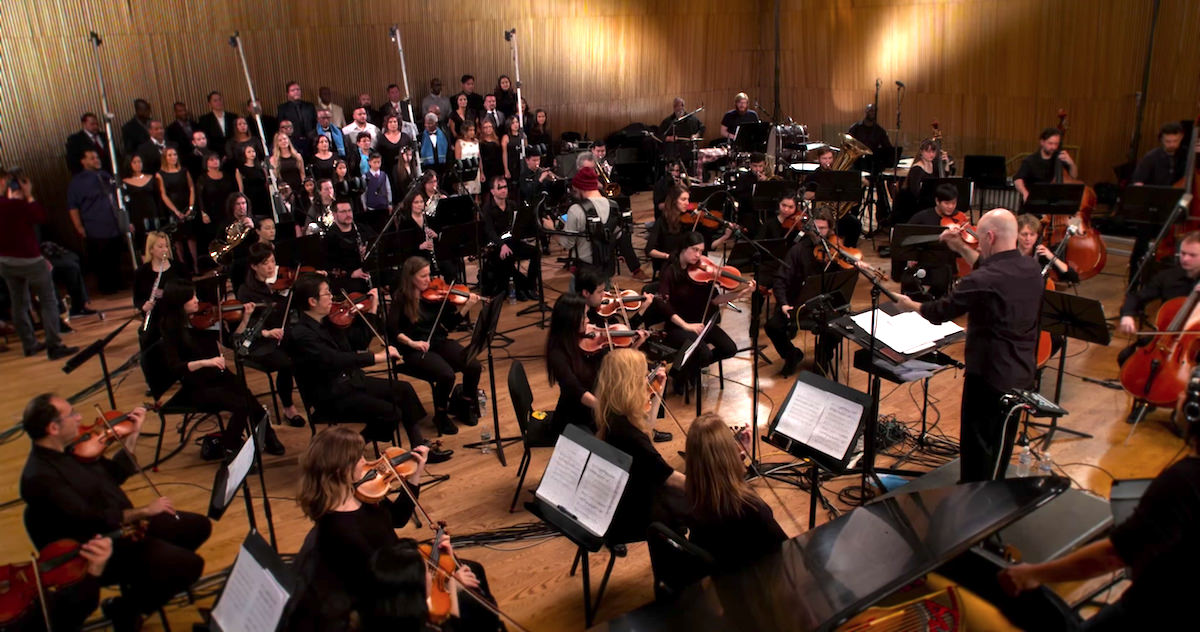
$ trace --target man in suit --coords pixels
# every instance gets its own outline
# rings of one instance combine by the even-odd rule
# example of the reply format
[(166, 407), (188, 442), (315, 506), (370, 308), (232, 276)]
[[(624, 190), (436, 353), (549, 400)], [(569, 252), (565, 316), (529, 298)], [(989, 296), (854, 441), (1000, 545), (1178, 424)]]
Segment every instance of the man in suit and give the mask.
[(376, 124), (380, 126), (387, 117), (392, 115), (397, 116), (400, 121), (404, 121), (408, 120), (408, 113), (402, 102), (402, 97), (400, 89), (397, 84), (390, 84), (386, 91), (388, 100), (379, 111), (379, 122)]
[(100, 123), (97, 116), (91, 112), (86, 112), (80, 118), (81, 130), (67, 137), (65, 154), (68, 168), (72, 175), (79, 173), (82, 169), (80, 159), (84, 150), (93, 149), (97, 151), (102, 161), (102, 168), (107, 171), (112, 172), (112, 165), (106, 136), (100, 130)]
[(207, 100), (211, 111), (199, 118), (198, 127), (204, 132), (211, 150), (223, 156), (227, 139), (233, 133), (237, 116), (233, 113), (225, 111), (222, 93), (213, 91), (208, 94)]
[(286, 86), (288, 100), (277, 107), (277, 116), (279, 120), (288, 120), (292, 121), (297, 134), (305, 138), (317, 128), (317, 112), (313, 103), (302, 100), (302, 89), (297, 81), (289, 81)]
[(197, 124), (192, 118), (186, 104), (177, 101), (173, 105), (175, 120), (166, 128), (166, 138), (178, 147), (182, 156), (190, 153), (192, 132), (198, 129)]
[(496, 109), (497, 105), (495, 94), (489, 93), (483, 99), (484, 108), (481, 112), (479, 121), (481, 125), (484, 120), (491, 120), (497, 135), (502, 135), (504, 132), (503, 124), (506, 120), (504, 114)]
[(156, 175), (161, 167), (162, 154), (168, 147), (165, 136), (165, 130), (161, 121), (151, 120), (149, 124), (149, 139), (137, 148), (137, 153), (143, 160), (143, 172), (148, 175)]
[(136, 152), (139, 147), (150, 139), (149, 124), (152, 118), (152, 111), (149, 102), (141, 98), (134, 100), (135, 115), (122, 126), (122, 139), (124, 154), (130, 155)]
[(319, 97), (316, 106), (318, 110), (323, 109), (328, 109), (331, 114), (331, 123), (339, 127), (343, 127), (347, 124), (342, 106), (333, 102), (331, 90), (328, 86), (321, 86), (318, 93)]

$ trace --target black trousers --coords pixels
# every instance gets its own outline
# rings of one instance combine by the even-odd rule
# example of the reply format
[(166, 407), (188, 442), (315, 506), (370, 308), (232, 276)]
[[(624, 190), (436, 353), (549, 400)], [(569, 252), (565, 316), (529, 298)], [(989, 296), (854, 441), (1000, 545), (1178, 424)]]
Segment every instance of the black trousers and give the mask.
[[(1004, 393), (993, 388), (987, 380), (977, 375), (966, 374), (962, 394), (960, 430), (961, 462), (961, 482), (985, 481), (1004, 478), (1005, 469), (1010, 459), (1019, 426), (1019, 418), (1015, 415), (1007, 416), (1000, 400)], [(1006, 415), (1008, 419), (1005, 427)]]
[[(737, 345), (720, 327), (714, 325), (707, 333), (703, 342), (698, 346), (690, 359), (683, 366), (677, 367), (678, 372), (690, 380), (694, 380), (700, 369), (713, 363), (734, 356), (737, 351)], [(669, 346), (677, 348), (685, 348), (691, 345), (698, 335), (688, 330), (668, 325), (668, 331), (665, 342)]]
[(785, 316), (781, 308), (776, 306), (771, 316), (766, 322), (764, 328), (767, 336), (770, 340), (780, 358), (786, 361), (793, 358), (800, 350), (793, 345), (792, 340), (797, 334), (799, 329), (795, 319)]
[[(495, 296), (507, 291), (508, 281), (512, 279), (516, 289), (529, 293), (537, 291), (537, 280), (540, 276), (540, 251), (536, 246), (532, 246), (519, 241), (514, 241), (512, 246), (513, 254), (506, 258), (500, 259), (498, 252), (488, 257), (486, 261), (487, 270), (483, 273), (485, 278), (483, 285), (486, 296)], [(518, 262), (522, 260), (529, 260), (529, 266), (526, 274), (521, 274), (517, 269)]]
[(293, 394), (294, 386), (294, 371), (291, 358), (272, 341), (254, 345), (246, 359), (268, 370), (276, 372), (276, 387), (280, 401), (284, 407), (294, 406)]
[(211, 523), (206, 516), (180, 511), (177, 520), (164, 512), (150, 519), (145, 538), (138, 540), (124, 539), (115, 541), (113, 554), (101, 578), (105, 585), (117, 584), (123, 587), (123, 596), (131, 600), (140, 613), (152, 613), (164, 604), (174, 595), (186, 589), (200, 577), (205, 561), (194, 552), (210, 537), (212, 529)]
[(69, 251), (64, 251), (60, 255), (46, 258), (53, 264), (52, 277), (55, 283), (64, 286), (71, 300), (71, 313), (75, 314), (84, 309), (89, 299), (84, 280), (79, 257), (76, 253)]
[(207, 369), (204, 375), (198, 378), (185, 377), (184, 384), (189, 400), (200, 410), (213, 413), (224, 412), (230, 413), (230, 420), (225, 426), (222, 436), (222, 442), (226, 448), (236, 450), (241, 446), (243, 434), (246, 430), (250, 421), (256, 424), (263, 419), (266, 411), (242, 380), (230, 371), (217, 372)]
[(400, 423), (404, 426), (411, 447), (422, 444), (424, 440), (417, 423), (427, 415), (413, 388), (408, 382), (398, 379), (392, 384), (385, 378), (366, 377), (361, 380), (346, 382), (344, 388), (338, 388), (328, 401), (319, 403), (317, 407), (322, 413), (341, 421), (364, 422), (368, 425), (363, 434), (367, 440), (392, 441), (394, 431)]
[[(485, 607), (479, 604), (472, 596), (460, 594), (458, 599), (460, 615), (459, 619), (463, 630), (497, 630), (502, 629), (501, 622), (498, 617)], [(494, 606), (496, 601), (490, 590), (490, 586), (484, 567), (477, 561), (461, 558), (458, 560), (464, 565), (469, 567), (478, 580), (480, 585), (475, 593), (488, 601)], [(454, 630), (461, 629), (457, 626), (453, 626)]]
[(122, 236), (108, 238), (87, 238), (88, 265), (97, 277), (99, 291), (104, 294), (113, 294), (123, 289), (123, 282), (121, 277), (120, 260), (122, 253)]
[(482, 368), (480, 362), (475, 358), (466, 358), (464, 348), (456, 342), (447, 339), (431, 342), (429, 350), (423, 357), (421, 352), (408, 347), (403, 356), (403, 361), (406, 372), (432, 384), (434, 409), (440, 411), (446, 410), (456, 379), (456, 373), (463, 373), (463, 396), (473, 401), (476, 395)]

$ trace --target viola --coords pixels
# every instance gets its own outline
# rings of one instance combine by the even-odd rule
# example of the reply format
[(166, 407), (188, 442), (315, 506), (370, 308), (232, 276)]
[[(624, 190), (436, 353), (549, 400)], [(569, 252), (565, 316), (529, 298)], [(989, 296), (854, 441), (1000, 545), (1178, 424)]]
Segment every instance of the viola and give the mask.
[(754, 283), (750, 279), (743, 277), (738, 269), (732, 266), (719, 266), (707, 257), (701, 256), (696, 264), (688, 268), (688, 275), (696, 283), (707, 283), (716, 282), (727, 290), (732, 290), (743, 284)]
[[(472, 294), (468, 286), (464, 284), (449, 284), (441, 277), (431, 278), (428, 288), (421, 293), (421, 299), (432, 302), (440, 302), (447, 301), (456, 305), (465, 305), (469, 300)], [(482, 301), (489, 302), (491, 298), (479, 297)]]
[(244, 304), (234, 299), (230, 299), (217, 304), (205, 302), (199, 302), (198, 311), (188, 316), (191, 326), (198, 329), (208, 329), (220, 322), (237, 322), (243, 318), (244, 310)]
[(1134, 397), (1156, 406), (1173, 406), (1186, 387), (1195, 364), (1197, 347), (1200, 342), (1200, 323), (1189, 324), (1188, 320), (1194, 309), (1200, 301), (1200, 283), (1188, 296), (1171, 299), (1160, 306), (1155, 316), (1155, 328), (1166, 335), (1155, 336), (1154, 342), (1137, 349), (1121, 367), (1120, 380), (1122, 387)]
[(317, 272), (314, 266), (301, 266), (297, 269), (293, 270), (292, 268), (284, 266), (278, 266), (275, 281), (269, 284), (271, 290), (278, 292), (290, 289), (298, 276), (304, 274)]
[(135, 430), (135, 423), (129, 419), (130, 413), (123, 413), (119, 411), (109, 411), (104, 413), (103, 419), (98, 418), (90, 425), (80, 426), (78, 436), (66, 446), (65, 450), (81, 462), (89, 463), (98, 460), (114, 442), (119, 441), (132, 434)]
[[(977, 250), (979, 241), (975, 228), (970, 222), (968, 217), (960, 211), (956, 211), (954, 214), (948, 217), (943, 216), (940, 221), (940, 225), (944, 227), (957, 226), (961, 228), (960, 236), (965, 243)], [(972, 267), (962, 256), (955, 259), (956, 267), (956, 276), (961, 277), (968, 275), (972, 271)]]
[(808, 214), (804, 212), (798, 211), (780, 221), (781, 226), (787, 231), (798, 230), (803, 229), (809, 220)]
[(374, 306), (375, 296), (359, 292), (348, 293), (349, 300), (341, 299), (334, 300), (328, 317), (331, 323), (340, 328), (347, 328), (354, 322), (354, 315), (358, 312), (370, 312)]
[[(614, 323), (602, 328), (588, 323), (584, 333), (580, 335), (579, 347), (586, 354), (595, 353), (605, 348), (624, 347), (631, 347), (643, 331), (631, 329), (624, 324)], [(664, 336), (665, 332), (645, 332), (648, 337), (655, 337)]]
[(646, 297), (633, 290), (624, 290), (618, 293), (610, 291), (605, 291), (600, 304), (596, 310), (599, 315), (606, 318), (612, 316), (620, 310), (635, 312), (641, 309)]
[(407, 478), (417, 471), (419, 461), (411, 451), (397, 447), (390, 447), (385, 449), (381, 457), (367, 463), (368, 470), (363, 477), (354, 483), (354, 493), (356, 498), (364, 503), (376, 504), (392, 492), (397, 491)]
[(425, 557), (432, 568), (437, 569), (433, 574), (428, 597), (428, 618), (431, 623), (442, 624), (457, 612), (457, 597), (455, 589), (451, 582), (451, 577), (460, 564), (453, 554), (444, 555), (438, 545), (445, 536), (445, 522), (439, 522), (432, 544), (418, 544), (418, 551)]

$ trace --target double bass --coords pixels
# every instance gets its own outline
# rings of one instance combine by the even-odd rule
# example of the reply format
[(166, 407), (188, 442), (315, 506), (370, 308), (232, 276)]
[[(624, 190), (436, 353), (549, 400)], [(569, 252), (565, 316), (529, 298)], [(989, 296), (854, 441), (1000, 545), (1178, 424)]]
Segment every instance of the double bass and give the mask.
[[(1068, 243), (1064, 259), (1070, 267), (1076, 271), (1081, 281), (1091, 278), (1102, 271), (1107, 261), (1107, 249), (1099, 233), (1089, 222), (1097, 202), (1095, 190), (1085, 185), (1083, 197), (1077, 212), (1069, 217), (1054, 215), (1043, 218), (1043, 242), (1053, 247), (1066, 238), (1066, 230), (1068, 225), (1076, 225), (1078, 234)], [(1084, 183), (1064, 170), (1056, 152), (1054, 158), (1055, 183), (1080, 184)], [(1059, 109), (1057, 129), (1060, 133), (1060, 151), (1065, 141), (1068, 128), (1066, 109)]]

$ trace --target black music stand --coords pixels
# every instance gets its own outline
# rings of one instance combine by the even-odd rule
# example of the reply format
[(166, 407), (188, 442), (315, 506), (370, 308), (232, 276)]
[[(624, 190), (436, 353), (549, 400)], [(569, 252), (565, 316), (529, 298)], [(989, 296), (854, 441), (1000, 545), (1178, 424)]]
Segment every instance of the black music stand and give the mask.
[(318, 270), (328, 270), (328, 255), (325, 240), (319, 235), (305, 235), (293, 241), (296, 253), (295, 259), (299, 264), (311, 266)]
[(1085, 184), (1067, 184), (1039, 183), (1028, 186), (1029, 194), (1021, 208), (1021, 212), (1042, 215), (1074, 215), (1078, 210), (1084, 194)]
[(958, 196), (956, 200), (956, 210), (964, 212), (970, 217), (972, 213), (971, 202), (973, 196), (974, 184), (971, 180), (962, 177), (938, 178), (923, 179), (920, 183), (920, 191), (918, 195), (918, 209), (930, 208), (935, 206), (935, 190), (943, 184), (949, 184), (954, 186), (958, 192)]
[[(1117, 214), (1129, 223), (1150, 224), (1156, 226), (1161, 226), (1170, 220), (1173, 209), (1184, 193), (1184, 189), (1167, 186), (1129, 186), (1124, 191), (1121, 197)], [(1176, 223), (1182, 224), (1188, 218), (1183, 214), (1178, 214)]]
[(94, 356), (99, 356), (103, 379), (111, 408), (116, 409), (114, 393), (111, 376), (104, 351), (107, 345), (133, 321), (140, 318), (140, 314), (135, 314), (107, 335), (93, 342), (66, 361), (62, 367), (62, 371), (66, 374), (70, 373)]
[(263, 495), (263, 509), (267, 524), (271, 547), (274, 551), (278, 552), (272, 513), (263, 470), (262, 453), (267, 428), (271, 423), (266, 411), (232, 461), (221, 464), (215, 474), (207, 515), (210, 519), (220, 520), (239, 488), (243, 493), (246, 506), (248, 524), (251, 534), (258, 533), (257, 523), (248, 476), (252, 473), (251, 468), (256, 466)]
[[(901, 279), (909, 261), (917, 261), (917, 269), (924, 269), (927, 273), (934, 270), (945, 271), (947, 282), (953, 275), (953, 269), (959, 256), (939, 239), (946, 230), (941, 226), (899, 224), (892, 227), (890, 259), (893, 279)], [(925, 287), (929, 283), (921, 282), (922, 293), (926, 294)], [(936, 281), (940, 284), (943, 278), (929, 278), (929, 281)]]
[(1006, 158), (1002, 155), (964, 155), (963, 177), (973, 181), (979, 188), (994, 189), (1006, 189), (1008, 185), (1006, 169)]
[[(858, 278), (858, 272), (854, 269), (838, 269), (826, 273), (808, 276), (793, 313), (798, 329), (802, 320), (816, 324), (814, 329), (806, 327), (802, 329), (814, 331), (816, 338), (813, 346), (817, 352), (823, 348), (828, 336), (835, 335), (830, 325), (849, 306)], [(838, 355), (840, 351), (840, 344), (829, 359), (829, 366), (818, 366), (819, 353), (814, 353), (814, 365), (832, 379), (837, 380)]]
[[(507, 465), (503, 449), (506, 444), (522, 441), (522, 436), (502, 437), (498, 414), (498, 402), (496, 392), (494, 361), (492, 346), (493, 339), (496, 333), (505, 298), (505, 294), (499, 294), (484, 303), (476, 322), (470, 342), (464, 353), (464, 358), (476, 358), (485, 348), (487, 352), (487, 368), (492, 401), (493, 432), (496, 454), (503, 467)], [(480, 441), (466, 444), (462, 447), (469, 449), (480, 447), (488, 442)]]
[[(438, 231), (440, 237), (435, 241), (433, 256), (438, 259), (452, 259), (460, 262), (467, 257), (478, 255), (480, 247), (480, 241), (478, 237), (480, 230), (480, 221), (469, 221), (465, 223), (449, 225)], [(465, 282), (465, 266), (459, 265), (458, 267)]]
[[(1059, 351), (1058, 375), (1056, 379), (1054, 402), (1059, 404), (1069, 337), (1086, 342), (1100, 344), (1106, 346), (1110, 344), (1111, 338), (1102, 304), (1098, 300), (1055, 291), (1045, 291), (1042, 300), (1040, 327), (1052, 335), (1061, 336), (1063, 343)], [(1042, 446), (1048, 449), (1056, 430), (1084, 438), (1093, 438), (1090, 434), (1068, 428), (1057, 424), (1057, 418), (1052, 417), (1049, 424), (1029, 422), (1029, 425), (1044, 427), (1048, 429)]]
[(296, 260), (298, 251), (296, 245), (297, 239), (294, 237), (290, 239), (281, 240), (277, 238), (272, 245), (274, 249), (277, 264), (281, 266), (293, 267)]
[(862, 179), (862, 173), (856, 170), (846, 171), (835, 171), (823, 170), (811, 173), (806, 181), (806, 185), (810, 183), (817, 185), (814, 194), (814, 202), (846, 202), (861, 203), (863, 194)]
[(427, 216), (426, 221), (429, 227), (440, 234), (447, 228), (451, 226), (464, 224), (472, 222), (475, 218), (473, 197), (464, 194), (445, 197), (438, 201), (434, 215)]
[(752, 200), (755, 210), (761, 213), (768, 214), (776, 211), (778, 203), (784, 196), (797, 193), (797, 183), (780, 180), (767, 180), (769, 181), (756, 182), (753, 186)]
[(771, 124), (767, 122), (758, 122), (740, 124), (737, 129), (734, 140), (732, 142), (733, 147), (742, 152), (766, 152), (771, 128)]
[(251, 532), (244, 540), (226, 581), (220, 591), (209, 614), (208, 626), (197, 624), (193, 629), (208, 632), (235, 632), (257, 629), (274, 629), (287, 614), (287, 605), (297, 587), (297, 581), (293, 569), (286, 564), (275, 550), (264, 542), (259, 534)]
[[(846, 473), (858, 439), (863, 433), (866, 418), (872, 411), (871, 396), (808, 371), (800, 373), (769, 426), (764, 441), (794, 456), (808, 461), (809, 509), (809, 529), (815, 528), (817, 501), (828, 507), (828, 502), (820, 492), (820, 468), (839, 476)], [(781, 421), (786, 425), (780, 429)]]

